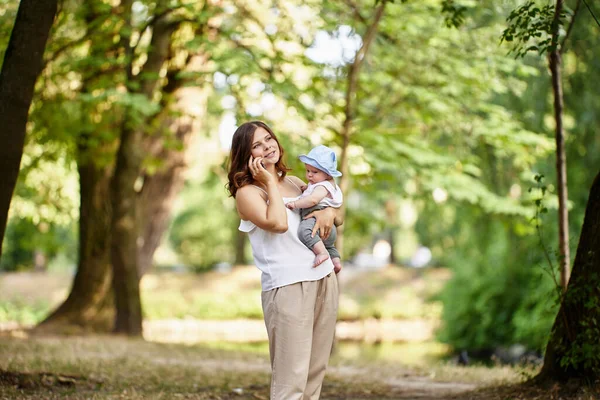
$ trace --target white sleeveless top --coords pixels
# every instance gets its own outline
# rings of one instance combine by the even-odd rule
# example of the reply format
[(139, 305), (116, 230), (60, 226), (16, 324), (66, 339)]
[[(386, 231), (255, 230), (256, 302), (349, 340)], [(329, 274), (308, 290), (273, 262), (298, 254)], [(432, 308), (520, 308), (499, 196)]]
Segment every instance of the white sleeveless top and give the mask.
[[(333, 265), (330, 258), (315, 268), (312, 267), (315, 257), (314, 253), (301, 242), (298, 237), (298, 229), (300, 222), (299, 210), (291, 210), (286, 207), (288, 230), (283, 233), (271, 233), (260, 228), (250, 221), (241, 220), (239, 230), (248, 234), (252, 249), (255, 264), (261, 272), (261, 282), (262, 290), (265, 291), (299, 282), (319, 280), (333, 271)], [(289, 198), (283, 197), (284, 203), (295, 200), (299, 197)]]

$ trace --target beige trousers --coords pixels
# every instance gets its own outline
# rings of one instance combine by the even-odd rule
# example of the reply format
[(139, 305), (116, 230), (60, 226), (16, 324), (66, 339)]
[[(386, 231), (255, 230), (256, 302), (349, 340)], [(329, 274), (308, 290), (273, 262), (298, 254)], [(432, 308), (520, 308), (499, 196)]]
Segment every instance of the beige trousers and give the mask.
[(337, 277), (333, 272), (319, 281), (305, 281), (267, 291), (262, 293), (262, 304), (268, 336), (272, 370), (270, 400), (319, 400), (320, 393), (334, 338), (338, 304), (338, 286)]

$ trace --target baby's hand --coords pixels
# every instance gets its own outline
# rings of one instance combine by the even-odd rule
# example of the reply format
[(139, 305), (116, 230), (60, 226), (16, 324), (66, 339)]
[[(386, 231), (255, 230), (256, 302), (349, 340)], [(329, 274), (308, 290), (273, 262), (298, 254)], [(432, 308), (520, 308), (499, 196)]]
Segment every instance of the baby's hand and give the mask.
[(287, 203), (286, 206), (288, 209), (293, 210), (296, 208), (295, 205), (295, 201), (294, 201)]
[(307, 185), (305, 184), (304, 184), (300, 186), (300, 190), (303, 192), (307, 189)]

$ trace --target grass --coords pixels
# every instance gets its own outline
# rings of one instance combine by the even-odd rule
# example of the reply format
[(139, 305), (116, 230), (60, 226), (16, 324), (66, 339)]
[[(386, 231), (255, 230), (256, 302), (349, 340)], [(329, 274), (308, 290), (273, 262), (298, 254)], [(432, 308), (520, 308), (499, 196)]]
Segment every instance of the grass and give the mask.
[[(173, 318), (218, 319), (226, 320), (239, 318), (262, 319), (260, 295), (260, 272), (252, 266), (239, 266), (228, 273), (210, 272), (201, 274), (164, 272), (147, 274), (141, 281), (142, 300), (146, 319), (153, 320)], [(370, 318), (384, 318), (405, 319), (422, 318), (430, 320), (438, 320), (441, 312), (441, 302), (431, 300), (450, 276), (447, 270), (428, 270), (421, 277), (417, 271), (403, 268), (390, 267), (372, 271), (353, 271), (349, 269), (342, 273), (339, 320), (358, 320)], [(24, 272), (0, 275), (0, 322), (13, 321), (23, 324), (36, 324), (65, 299), (72, 281), (72, 275), (55, 273), (49, 274)]]
[[(268, 399), (269, 373), (268, 356), (261, 344), (236, 346), (229, 344), (207, 346), (151, 343), (136, 339), (106, 336), (76, 337), (40, 337), (18, 338), (4, 336), (0, 342), (0, 398), (41, 399), (67, 398), (72, 399), (173, 399), (177, 398), (202, 399)], [(426, 393), (451, 396), (461, 383), (475, 382), (487, 385), (505, 382), (515, 383), (521, 380), (519, 374), (510, 368), (462, 368), (448, 365), (434, 369), (423, 368), (412, 369), (401, 363), (390, 361), (375, 363), (347, 356), (336, 350), (333, 356), (322, 394), (322, 399), (407, 399), (410, 393)], [(435, 386), (435, 382), (453, 382), (452, 386)]]
[[(218, 360), (225, 352), (202, 348), (190, 348), (186, 346), (149, 343), (138, 340), (108, 337), (86, 338), (35, 338), (27, 340), (8, 339), (0, 344), (0, 368), (5, 371), (17, 372), (21, 374), (34, 374), (33, 378), (11, 385), (0, 385), (1, 398), (55, 398), (66, 397), (76, 399), (90, 398), (171, 399), (180, 394), (192, 394), (198, 398), (212, 398), (231, 392), (235, 387), (268, 382), (267, 370), (261, 369), (254, 371), (243, 371), (234, 380), (226, 371), (210, 361)], [(50, 373), (54, 376), (64, 376), (73, 380), (65, 384), (56, 383), (52, 379), (48, 385), (40, 376), (40, 372)], [(229, 355), (233, 363), (251, 359), (256, 356), (245, 354), (241, 356)]]
[[(268, 399), (270, 373), (268, 356), (264, 345), (234, 345), (230, 343), (205, 345), (162, 344), (115, 336), (59, 337), (26, 336), (16, 337), (5, 334), (0, 339), (0, 399), (73, 399), (210, 399), (215, 400)], [(447, 363), (430, 366), (408, 367), (400, 361), (388, 359), (377, 362), (361, 357), (350, 357), (340, 347), (336, 347), (324, 383), (321, 400), (428, 399), (448, 400), (453, 399), (488, 400), (544, 399), (585, 400), (597, 399), (600, 394), (597, 389), (576, 384), (537, 386), (522, 383), (538, 370), (507, 367), (463, 367)]]

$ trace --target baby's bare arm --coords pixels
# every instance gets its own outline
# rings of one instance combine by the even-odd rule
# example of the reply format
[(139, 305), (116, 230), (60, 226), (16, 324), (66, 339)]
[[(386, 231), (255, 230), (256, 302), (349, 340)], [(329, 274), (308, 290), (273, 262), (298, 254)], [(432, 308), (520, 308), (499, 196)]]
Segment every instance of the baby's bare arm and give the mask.
[(328, 195), (328, 191), (322, 186), (317, 186), (314, 190), (309, 196), (301, 198), (290, 203), (288, 203), (292, 209), (299, 208), (308, 208), (312, 207), (316, 205)]

